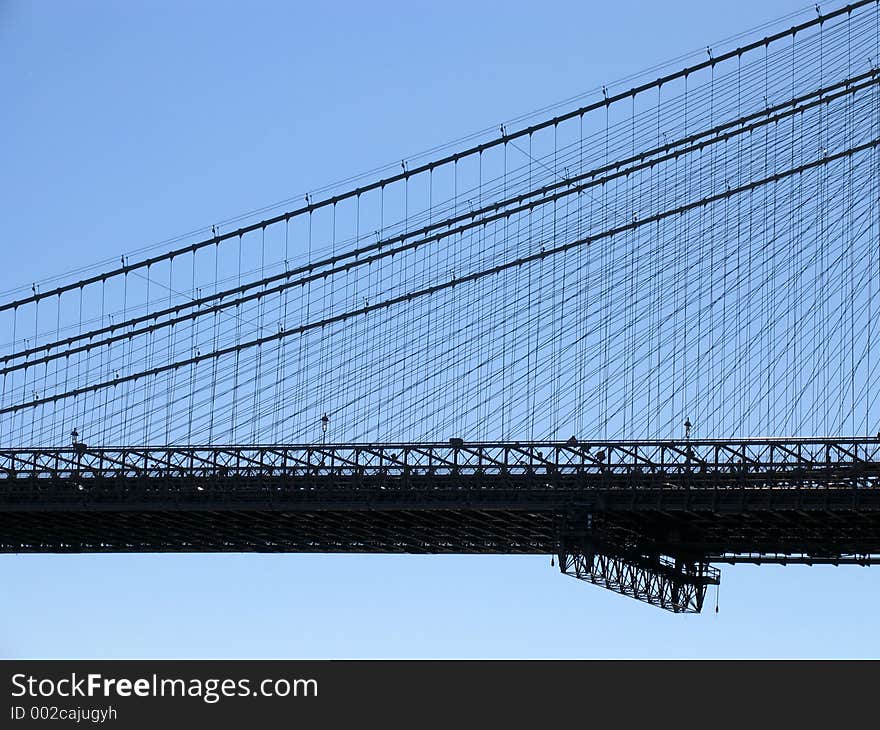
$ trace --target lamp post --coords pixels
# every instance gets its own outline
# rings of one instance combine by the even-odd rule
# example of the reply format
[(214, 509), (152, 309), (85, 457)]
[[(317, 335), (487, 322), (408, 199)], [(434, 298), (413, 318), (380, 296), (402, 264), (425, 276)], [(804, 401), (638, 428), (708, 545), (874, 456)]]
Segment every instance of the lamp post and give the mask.
[(326, 444), (326, 437), (330, 418), (325, 412), (321, 418), (322, 442), (322, 444)]

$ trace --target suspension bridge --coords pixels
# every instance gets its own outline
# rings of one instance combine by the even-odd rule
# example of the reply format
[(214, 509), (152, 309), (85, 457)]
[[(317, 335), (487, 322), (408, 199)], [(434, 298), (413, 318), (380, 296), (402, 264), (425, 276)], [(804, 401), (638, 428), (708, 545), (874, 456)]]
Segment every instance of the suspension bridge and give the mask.
[(582, 98), (565, 108), (492, 130), (269, 211), (0, 295), (0, 551), (13, 553), (242, 551), (550, 554), (564, 573), (676, 612), (699, 612), (722, 563), (874, 564), (880, 560), (880, 349), (873, 345), (880, 330), (880, 4), (869, 0), (809, 14), (707, 51), (685, 67)]

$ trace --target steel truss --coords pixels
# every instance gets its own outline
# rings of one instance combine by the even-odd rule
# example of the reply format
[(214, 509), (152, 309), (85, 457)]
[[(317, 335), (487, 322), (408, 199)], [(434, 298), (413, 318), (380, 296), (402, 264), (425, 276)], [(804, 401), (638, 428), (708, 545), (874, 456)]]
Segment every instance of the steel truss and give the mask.
[(674, 560), (661, 556), (647, 556), (635, 555), (627, 557), (596, 552), (585, 554), (565, 554), (560, 556), (560, 569), (562, 573), (603, 587), (675, 613), (699, 613), (702, 609), (707, 586), (720, 584), (720, 571), (701, 560), (694, 561)]
[(789, 439), (471, 443), (299, 445), (96, 448), (83, 444), (57, 449), (0, 449), (0, 552), (362, 552), (558, 554), (563, 572), (675, 612), (699, 611), (708, 585), (718, 584), (719, 575), (709, 562), (872, 564), (880, 560), (880, 438), (844, 439)]
[(84, 444), (60, 448), (0, 449), (0, 484), (24, 480), (66, 480), (82, 478), (95, 480), (242, 477), (297, 477), (301, 476), (414, 478), (418, 476), (545, 476), (549, 481), (565, 476), (626, 477), (626, 484), (639, 483), (674, 488), (698, 484), (705, 486), (740, 483), (767, 489), (815, 485), (851, 484), (855, 478), (874, 485), (880, 460), (880, 438), (851, 438), (847, 439), (773, 439), (656, 441), (600, 441), (468, 443), (452, 438), (448, 443), (392, 444), (124, 447), (90, 447)]

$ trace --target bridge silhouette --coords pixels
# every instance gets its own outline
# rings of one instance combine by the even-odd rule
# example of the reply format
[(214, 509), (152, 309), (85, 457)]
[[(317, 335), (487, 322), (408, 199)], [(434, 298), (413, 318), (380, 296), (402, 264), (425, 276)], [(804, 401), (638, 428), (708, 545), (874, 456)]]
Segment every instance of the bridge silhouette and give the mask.
[(869, 0), (826, 11), (730, 48), (712, 48), (688, 67), (620, 89), (607, 89), (544, 118), (530, 117), (299, 199), (279, 213), (237, 221), (0, 295), (0, 552), (264, 551), (551, 554), (565, 573), (676, 612), (699, 612), (722, 563), (874, 564), (880, 559), (880, 354), (875, 346), (880, 300), (880, 5)]

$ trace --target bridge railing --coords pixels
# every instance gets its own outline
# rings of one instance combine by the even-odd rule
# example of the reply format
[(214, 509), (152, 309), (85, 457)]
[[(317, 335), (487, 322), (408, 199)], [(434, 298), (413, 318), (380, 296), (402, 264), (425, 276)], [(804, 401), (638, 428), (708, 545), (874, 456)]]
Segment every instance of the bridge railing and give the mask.
[(454, 439), (447, 443), (423, 444), (359, 444), (227, 446), (107, 447), (95, 448), (82, 444), (62, 448), (0, 449), (0, 484), (25, 479), (112, 479), (337, 476), (487, 476), (537, 476), (558, 477), (615, 475), (678, 479), (684, 475), (771, 475), (795, 477), (820, 471), (876, 477), (880, 468), (880, 438), (852, 438), (848, 439), (755, 439), (739, 440), (623, 441), (468, 443)]

